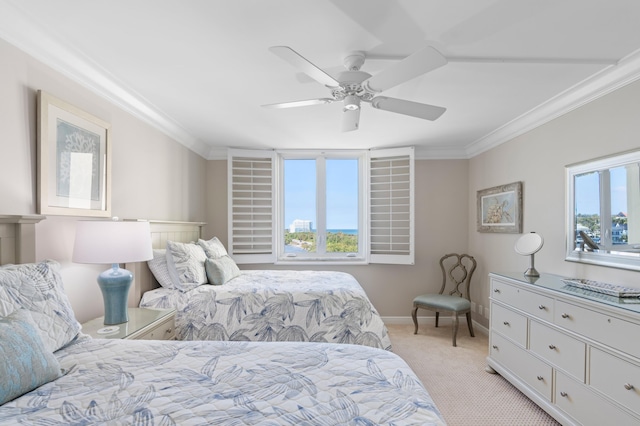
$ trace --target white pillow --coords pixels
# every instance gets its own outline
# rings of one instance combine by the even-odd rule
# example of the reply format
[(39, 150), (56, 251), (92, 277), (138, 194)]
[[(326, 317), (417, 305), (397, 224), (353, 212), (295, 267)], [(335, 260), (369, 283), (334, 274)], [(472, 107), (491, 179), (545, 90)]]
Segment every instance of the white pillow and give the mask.
[(213, 238), (207, 241), (199, 238), (198, 243), (204, 250), (207, 258), (216, 259), (228, 255), (227, 250), (217, 237), (213, 237)]
[(227, 255), (216, 259), (207, 258), (205, 262), (205, 267), (209, 283), (213, 285), (222, 285), (226, 283), (241, 274), (237, 265), (233, 259)]
[(46, 349), (53, 352), (70, 343), (79, 333), (81, 326), (76, 319), (68, 298), (64, 292), (62, 279), (59, 272), (60, 266), (57, 261), (47, 260), (42, 262), (16, 265), (8, 265), (0, 268), (0, 316), (7, 316), (19, 309), (23, 308), (29, 311), (37, 327)]
[(174, 289), (175, 287), (168, 269), (166, 253), (166, 249), (153, 249), (153, 259), (147, 262), (149, 268), (156, 279), (161, 286), (168, 289)]
[(208, 282), (205, 269), (205, 261), (207, 257), (202, 247), (197, 244), (191, 243), (183, 243), (168, 241), (166, 248), (166, 257), (168, 270), (175, 288), (185, 292)]

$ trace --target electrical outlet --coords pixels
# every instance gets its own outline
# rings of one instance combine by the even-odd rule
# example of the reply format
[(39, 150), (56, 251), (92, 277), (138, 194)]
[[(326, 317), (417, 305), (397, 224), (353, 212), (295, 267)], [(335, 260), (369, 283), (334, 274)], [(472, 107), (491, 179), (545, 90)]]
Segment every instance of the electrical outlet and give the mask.
[(490, 317), (490, 310), (487, 306), (484, 310), (484, 314), (485, 318), (489, 319)]

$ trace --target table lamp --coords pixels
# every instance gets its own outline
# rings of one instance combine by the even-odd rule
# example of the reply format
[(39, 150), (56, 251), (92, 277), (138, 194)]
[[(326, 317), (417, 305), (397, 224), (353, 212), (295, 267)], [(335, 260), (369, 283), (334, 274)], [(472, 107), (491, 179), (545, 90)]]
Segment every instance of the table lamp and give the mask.
[(153, 258), (149, 223), (142, 221), (123, 222), (115, 219), (110, 221), (78, 221), (72, 260), (77, 263), (94, 264), (112, 264), (111, 268), (101, 273), (97, 279), (98, 283), (103, 295), (104, 307), (104, 325), (110, 325), (119, 324), (128, 322), (128, 311), (127, 306), (128, 294), (134, 275), (129, 271), (118, 266), (122, 263), (146, 261)]

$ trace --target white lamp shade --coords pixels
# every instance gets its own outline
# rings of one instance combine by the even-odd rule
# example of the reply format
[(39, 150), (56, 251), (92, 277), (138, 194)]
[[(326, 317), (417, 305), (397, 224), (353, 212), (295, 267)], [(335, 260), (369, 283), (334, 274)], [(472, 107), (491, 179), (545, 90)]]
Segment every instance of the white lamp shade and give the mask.
[(153, 256), (149, 222), (95, 221), (77, 221), (76, 235), (72, 260), (77, 263), (104, 264), (114, 264), (152, 260)]

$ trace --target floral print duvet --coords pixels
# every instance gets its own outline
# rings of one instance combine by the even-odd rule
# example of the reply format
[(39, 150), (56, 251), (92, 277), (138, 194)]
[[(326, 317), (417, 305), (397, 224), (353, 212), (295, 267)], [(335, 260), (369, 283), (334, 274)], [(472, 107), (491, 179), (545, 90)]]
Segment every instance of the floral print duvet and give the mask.
[(241, 274), (224, 284), (216, 286), (205, 284), (185, 292), (173, 289), (159, 288), (144, 294), (139, 306), (153, 308), (173, 308), (177, 309), (176, 322), (176, 331), (178, 340), (284, 341), (343, 343), (364, 345), (391, 350), (391, 343), (384, 323), (359, 283), (353, 276), (347, 273), (331, 271), (245, 270)]
[(0, 407), (0, 424), (59, 425), (127, 424), (134, 425), (376, 425), (444, 425), (442, 418), (426, 390), (404, 361), (392, 352), (358, 345), (276, 342), (251, 342), (98, 340), (87, 337), (55, 353), (66, 374)]

